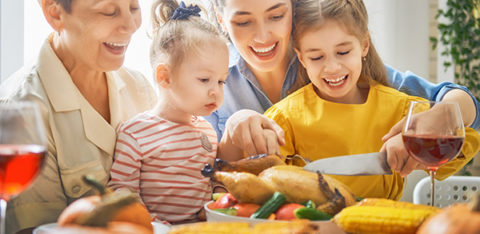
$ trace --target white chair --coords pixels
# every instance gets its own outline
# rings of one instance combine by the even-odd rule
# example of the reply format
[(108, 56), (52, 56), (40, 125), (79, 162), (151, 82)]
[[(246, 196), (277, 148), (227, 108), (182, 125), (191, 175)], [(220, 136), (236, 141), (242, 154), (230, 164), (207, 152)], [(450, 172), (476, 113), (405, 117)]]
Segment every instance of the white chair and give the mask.
[[(440, 207), (445, 207), (454, 203), (460, 203), (469, 202), (472, 194), (480, 191), (480, 177), (476, 176), (452, 176), (442, 181), (435, 180), (435, 206)], [(418, 182), (415, 187), (413, 193), (413, 203), (417, 204), (421, 204), (430, 205), (431, 197), (431, 192), (430, 177), (425, 177)]]

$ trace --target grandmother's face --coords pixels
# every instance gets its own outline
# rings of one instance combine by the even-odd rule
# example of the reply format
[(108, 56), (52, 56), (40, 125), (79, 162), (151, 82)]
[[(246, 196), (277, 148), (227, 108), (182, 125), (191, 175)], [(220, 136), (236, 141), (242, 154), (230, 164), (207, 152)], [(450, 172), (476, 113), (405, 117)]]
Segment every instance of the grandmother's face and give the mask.
[(84, 64), (90, 69), (98, 71), (108, 71), (115, 70), (121, 67), (123, 63), (126, 50), (133, 34), (141, 26), (141, 15), (138, 0), (74, 0), (72, 4), (72, 8), (70, 13), (63, 12), (62, 27), (58, 30), (62, 50), (70, 56), (74, 57), (74, 62)]

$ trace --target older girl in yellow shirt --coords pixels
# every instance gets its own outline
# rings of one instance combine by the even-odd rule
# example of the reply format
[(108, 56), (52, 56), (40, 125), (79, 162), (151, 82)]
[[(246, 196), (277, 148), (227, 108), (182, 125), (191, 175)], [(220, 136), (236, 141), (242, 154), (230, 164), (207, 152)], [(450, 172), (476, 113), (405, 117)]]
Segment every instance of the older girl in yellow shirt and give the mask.
[[(368, 32), (368, 16), (362, 0), (298, 0), (296, 6), (294, 39), (296, 52), (303, 67), (303, 77), (309, 77), (311, 83), (295, 92), (267, 110), (266, 115), (276, 121), (284, 130), (286, 144), (280, 148), (283, 155), (299, 154), (312, 160), (349, 154), (367, 153), (381, 150), (383, 145), (388, 152), (389, 164), (394, 165), (391, 160), (412, 164), (416, 169), (424, 168), (406, 154), (400, 134), (383, 143), (381, 138), (399, 121), (405, 116), (410, 100), (423, 100), (422, 98), (410, 96), (388, 87), (385, 68), (373, 45)], [(339, 180), (348, 185), (358, 197), (381, 197), (399, 200), (402, 194), (404, 181), (401, 174), (395, 171), (392, 175), (360, 176), (334, 176)], [(441, 167), (438, 171), (437, 178), (444, 179), (461, 168), (478, 152), (480, 145), (480, 136), (472, 129), (468, 128), (461, 156)]]

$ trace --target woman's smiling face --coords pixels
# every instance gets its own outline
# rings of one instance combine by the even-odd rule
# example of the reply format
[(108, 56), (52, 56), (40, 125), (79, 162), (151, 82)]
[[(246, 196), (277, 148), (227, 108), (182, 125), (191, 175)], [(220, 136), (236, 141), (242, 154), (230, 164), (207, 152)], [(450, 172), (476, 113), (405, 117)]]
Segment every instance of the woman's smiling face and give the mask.
[(70, 56), (75, 58), (74, 63), (79, 63), (93, 70), (106, 71), (116, 70), (122, 66), (124, 60), (125, 52), (129, 44), (132, 35), (141, 26), (141, 15), (138, 0), (74, 0), (72, 3), (72, 8), (70, 13), (63, 11), (61, 18), (62, 27), (56, 31), (58, 31), (60, 42), (61, 55)]
[(263, 72), (268, 72), (276, 69), (281, 66), (287, 54), (289, 48), (292, 26), (292, 5), (291, 0), (225, 0), (225, 5), (220, 13), (220, 21), (235, 47), (251, 68)]

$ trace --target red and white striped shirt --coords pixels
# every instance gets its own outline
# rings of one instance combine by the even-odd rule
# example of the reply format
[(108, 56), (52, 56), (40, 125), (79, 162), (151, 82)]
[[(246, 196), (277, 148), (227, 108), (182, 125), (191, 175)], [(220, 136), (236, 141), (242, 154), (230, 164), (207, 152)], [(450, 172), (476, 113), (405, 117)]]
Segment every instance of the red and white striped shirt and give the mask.
[(108, 185), (114, 189), (126, 188), (139, 194), (142, 200), (152, 215), (159, 219), (174, 223), (184, 221), (194, 220), (197, 212), (201, 209), (205, 202), (211, 200), (211, 187), (208, 178), (203, 177), (200, 172), (206, 163), (212, 164), (216, 158), (217, 144), (217, 138), (216, 133), (210, 124), (201, 117), (193, 117), (191, 124), (180, 124), (165, 120), (149, 112), (144, 112), (121, 125), (118, 131), (114, 162), (111, 169), (111, 180)]

